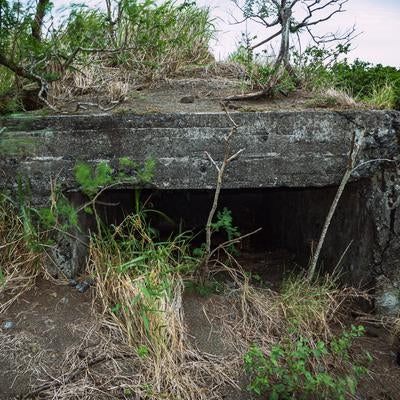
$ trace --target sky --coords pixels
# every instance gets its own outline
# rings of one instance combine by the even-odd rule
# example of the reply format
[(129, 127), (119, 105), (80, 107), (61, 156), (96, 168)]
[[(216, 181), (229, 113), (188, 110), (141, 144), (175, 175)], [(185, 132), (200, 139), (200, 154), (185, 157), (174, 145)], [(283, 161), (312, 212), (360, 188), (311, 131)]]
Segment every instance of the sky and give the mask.
[[(346, 12), (338, 14), (328, 21), (321, 24), (314, 29), (316, 33), (336, 32), (355, 25), (358, 35), (353, 41), (353, 49), (348, 57), (351, 61), (357, 58), (377, 64), (378, 63), (400, 67), (400, 0), (349, 0), (345, 7)], [(234, 51), (241, 36), (241, 32), (246, 31), (252, 35), (257, 35), (258, 40), (265, 37), (265, 30), (259, 25), (254, 23), (242, 24), (233, 24), (235, 15), (239, 19), (240, 13), (231, 0), (197, 0), (197, 5), (209, 7), (217, 30), (216, 37), (211, 46), (216, 59), (221, 60), (226, 58), (230, 53)], [(53, 0), (56, 7), (67, 4), (70, 0)], [(309, 39), (303, 38), (302, 47), (307, 45)], [(86, 1), (78, 1), (82, 4)], [(95, 1), (90, 0), (87, 3)]]

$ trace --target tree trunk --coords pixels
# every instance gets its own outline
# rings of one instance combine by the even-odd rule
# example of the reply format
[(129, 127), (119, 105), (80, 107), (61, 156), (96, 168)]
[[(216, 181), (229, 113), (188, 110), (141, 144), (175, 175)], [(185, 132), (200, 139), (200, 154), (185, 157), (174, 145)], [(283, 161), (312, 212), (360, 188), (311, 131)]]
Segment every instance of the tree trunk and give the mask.
[(275, 67), (277, 68), (283, 64), (286, 69), (289, 65), (289, 56), (290, 34), (290, 21), (292, 14), (292, 10), (288, 4), (284, 3), (282, 8), (280, 11), (280, 15), (282, 30), (280, 48), (279, 52), (278, 57), (275, 63)]
[(41, 41), (42, 37), (42, 30), (43, 22), (46, 12), (46, 10), (50, 2), (50, 0), (39, 0), (37, 6), (35, 15), (34, 20), (33, 20), (31, 25), (32, 35), (37, 41)]

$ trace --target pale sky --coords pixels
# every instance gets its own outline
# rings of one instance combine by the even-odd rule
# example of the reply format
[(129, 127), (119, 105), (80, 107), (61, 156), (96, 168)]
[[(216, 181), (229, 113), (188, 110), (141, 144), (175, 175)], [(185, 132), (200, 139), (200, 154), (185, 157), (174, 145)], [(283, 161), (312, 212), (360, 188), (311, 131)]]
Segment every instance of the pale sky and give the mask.
[[(353, 42), (354, 49), (347, 58), (351, 59), (359, 58), (365, 61), (400, 67), (400, 0), (350, 0), (345, 6), (346, 12), (335, 16), (315, 29), (316, 34), (335, 31), (356, 25), (357, 32), (363, 32)], [(215, 25), (218, 30), (216, 39), (212, 44), (212, 49), (217, 59), (223, 59), (236, 48), (236, 44), (240, 40), (241, 32), (246, 30), (246, 24), (232, 25), (228, 23), (234, 21), (232, 14), (241, 17), (231, 0), (196, 0), (200, 6), (207, 6), (211, 8), (212, 15), (215, 19)], [(261, 41), (263, 37), (263, 29), (257, 24), (247, 24), (248, 33), (257, 35)], [(68, 0), (53, 0), (56, 7), (71, 2)], [(79, 1), (79, 3), (89, 3), (93, 4), (94, 0)]]

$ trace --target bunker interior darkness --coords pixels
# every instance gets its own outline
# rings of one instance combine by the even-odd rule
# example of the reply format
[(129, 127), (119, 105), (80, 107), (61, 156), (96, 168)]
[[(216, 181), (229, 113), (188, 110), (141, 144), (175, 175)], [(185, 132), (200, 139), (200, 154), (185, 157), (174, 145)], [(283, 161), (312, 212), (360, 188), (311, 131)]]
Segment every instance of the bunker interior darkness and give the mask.
[[(273, 188), (251, 189), (222, 189), (216, 215), (225, 209), (232, 213), (233, 223), (242, 236), (261, 228), (261, 230), (243, 240), (238, 246), (238, 259), (243, 261), (243, 268), (250, 270), (257, 269), (257, 274), (268, 279), (268, 275), (278, 269), (291, 269), (296, 265), (301, 268), (305, 268), (309, 262), (321, 234), (324, 222), (337, 190), (337, 186), (319, 188)], [(339, 266), (346, 280), (358, 284), (368, 284), (373, 277), (371, 271), (361, 271), (352, 264), (358, 257), (369, 257), (363, 252), (363, 245), (359, 240), (373, 228), (368, 226), (368, 213), (362, 205), (362, 193), (368, 183), (363, 180), (348, 185), (337, 208), (324, 245), (321, 258), (323, 270), (330, 271)], [(174, 234), (187, 231), (194, 235), (192, 247), (200, 246), (205, 240), (205, 226), (214, 196), (214, 190), (152, 190), (146, 189), (141, 192), (141, 201), (147, 208), (156, 210), (162, 213), (149, 214), (150, 225), (157, 231), (161, 241)], [(99, 200), (98, 211), (105, 223), (117, 225), (121, 223), (124, 217), (135, 212), (135, 190), (107, 190)], [(213, 233), (212, 245), (215, 247), (229, 239), (226, 234), (222, 231)], [(265, 262), (264, 268), (259, 264)], [(270, 266), (274, 271), (269, 270)]]

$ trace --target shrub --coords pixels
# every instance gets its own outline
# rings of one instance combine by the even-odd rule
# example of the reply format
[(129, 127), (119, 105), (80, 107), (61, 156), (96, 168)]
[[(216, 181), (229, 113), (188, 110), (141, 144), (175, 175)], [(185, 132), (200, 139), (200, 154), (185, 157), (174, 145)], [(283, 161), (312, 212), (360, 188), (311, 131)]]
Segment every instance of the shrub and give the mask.
[[(356, 327), (352, 326), (351, 330), (338, 337), (333, 337), (330, 342), (318, 341), (314, 347), (307, 338), (300, 337), (294, 342), (289, 338), (283, 340), (277, 345), (273, 346), (267, 357), (258, 346), (252, 346), (244, 358), (245, 371), (252, 377), (248, 390), (257, 395), (268, 394), (270, 400), (298, 398), (307, 399), (311, 398), (344, 400), (347, 394), (355, 395), (359, 377), (366, 372), (365, 368), (358, 365), (351, 365), (351, 358), (349, 351), (355, 338), (363, 334), (363, 327)], [(331, 370), (330, 365), (336, 365), (335, 369)]]
[(336, 88), (350, 90), (355, 97), (371, 105), (375, 105), (379, 108), (400, 108), (400, 71), (394, 67), (378, 65), (375, 66), (369, 63), (357, 60), (351, 64), (344, 62), (340, 62), (333, 65), (331, 69), (332, 79)]

